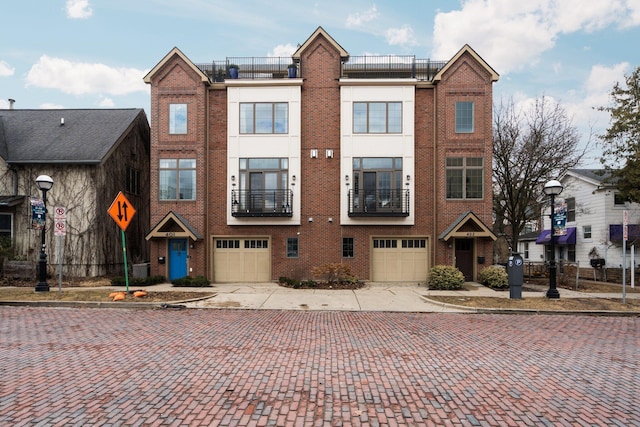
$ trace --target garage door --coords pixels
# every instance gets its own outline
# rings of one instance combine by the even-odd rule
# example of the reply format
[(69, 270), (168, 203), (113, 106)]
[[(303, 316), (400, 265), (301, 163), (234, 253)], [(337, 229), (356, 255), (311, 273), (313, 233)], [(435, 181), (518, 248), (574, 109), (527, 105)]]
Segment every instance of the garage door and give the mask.
[(216, 238), (214, 241), (214, 282), (268, 282), (271, 278), (271, 259), (269, 239), (261, 238), (247, 238), (231, 239), (227, 238), (221, 239)]
[(408, 282), (417, 282), (426, 280), (428, 272), (429, 248), (428, 242), (426, 238), (374, 238), (372, 252), (372, 281), (379, 281)]

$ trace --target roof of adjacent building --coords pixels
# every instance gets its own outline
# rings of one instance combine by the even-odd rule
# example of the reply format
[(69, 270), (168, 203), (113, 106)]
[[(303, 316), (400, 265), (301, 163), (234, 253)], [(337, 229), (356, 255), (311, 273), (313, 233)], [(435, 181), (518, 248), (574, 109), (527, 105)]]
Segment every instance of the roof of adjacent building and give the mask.
[(144, 109), (132, 108), (130, 109), (44, 109), (40, 110), (22, 109), (0, 110), (0, 155), (10, 164), (72, 163), (87, 164), (99, 163), (104, 160), (121, 139), (125, 137), (140, 115), (147, 121)]

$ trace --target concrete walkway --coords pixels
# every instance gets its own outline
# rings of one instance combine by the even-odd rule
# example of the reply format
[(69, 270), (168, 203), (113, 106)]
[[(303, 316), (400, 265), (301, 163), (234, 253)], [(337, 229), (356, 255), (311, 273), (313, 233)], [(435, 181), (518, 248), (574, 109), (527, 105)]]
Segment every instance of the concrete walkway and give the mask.
[[(210, 288), (178, 288), (182, 290), (214, 292), (216, 296), (202, 300), (184, 303), (189, 308), (222, 308), (300, 310), (420, 312), (476, 312), (475, 308), (467, 308), (445, 304), (429, 299), (430, 295), (449, 296), (457, 296), (469, 298), (478, 297), (493, 297), (510, 298), (509, 291), (496, 291), (476, 283), (466, 283), (468, 290), (454, 291), (430, 291), (425, 285), (413, 284), (383, 283), (369, 283), (361, 289), (351, 290), (294, 289), (280, 286), (274, 283), (248, 283), (216, 284)], [(562, 289), (558, 289), (562, 298), (621, 298), (621, 293), (613, 294), (590, 294)], [(545, 289), (541, 287), (534, 292), (522, 292), (522, 298), (543, 297)], [(152, 290), (177, 290), (170, 284), (155, 285)], [(627, 298), (639, 298), (640, 294), (627, 294)]]

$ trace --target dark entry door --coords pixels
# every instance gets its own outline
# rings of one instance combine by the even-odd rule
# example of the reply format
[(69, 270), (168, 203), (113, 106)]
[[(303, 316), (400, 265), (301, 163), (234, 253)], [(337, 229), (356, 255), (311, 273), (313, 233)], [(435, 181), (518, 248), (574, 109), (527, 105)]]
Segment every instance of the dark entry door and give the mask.
[(466, 281), (473, 281), (473, 239), (455, 239), (455, 249), (456, 267), (462, 272), (464, 276)]

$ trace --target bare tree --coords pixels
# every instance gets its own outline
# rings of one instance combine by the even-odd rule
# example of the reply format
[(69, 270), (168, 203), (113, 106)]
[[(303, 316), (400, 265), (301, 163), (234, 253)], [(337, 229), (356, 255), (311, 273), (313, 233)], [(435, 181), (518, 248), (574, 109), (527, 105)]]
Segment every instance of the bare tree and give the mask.
[(589, 148), (591, 136), (584, 147), (579, 149), (580, 135), (562, 106), (548, 98), (543, 97), (536, 100), (528, 110), (518, 109), (512, 99), (501, 101), (499, 105), (494, 106), (493, 149), (494, 211), (496, 218), (495, 228), (497, 232), (506, 236), (512, 248), (517, 249), (519, 236), (528, 222), (539, 219), (541, 204), (545, 202), (541, 196), (544, 183), (551, 179), (556, 179), (564, 172), (578, 165)]

